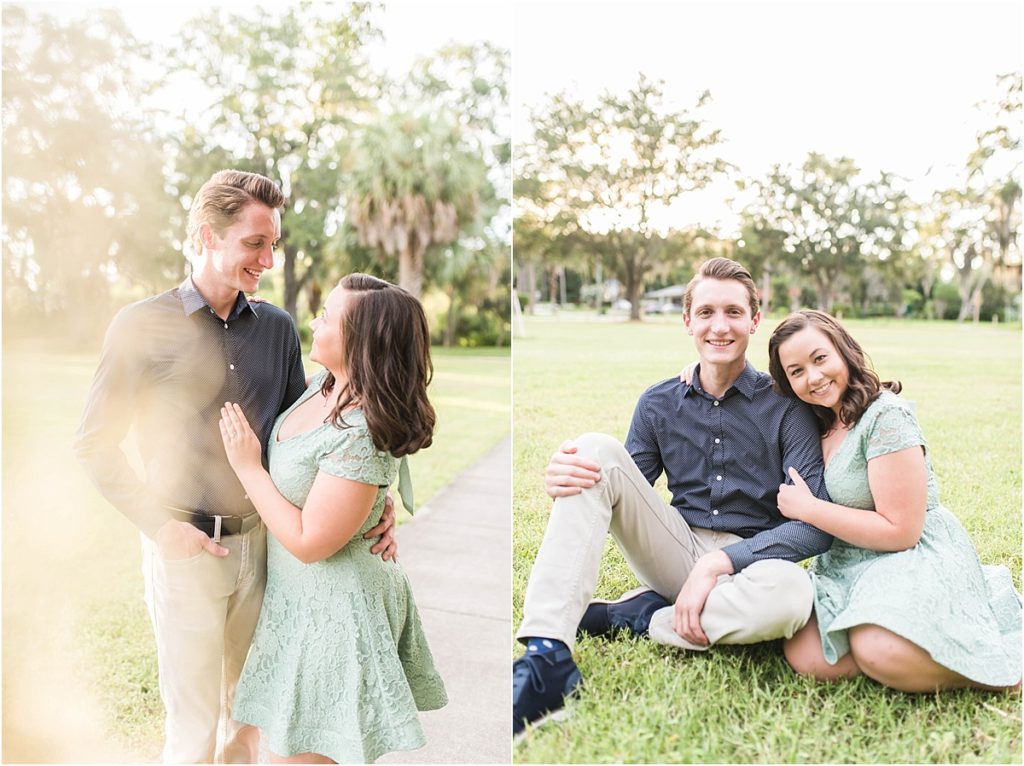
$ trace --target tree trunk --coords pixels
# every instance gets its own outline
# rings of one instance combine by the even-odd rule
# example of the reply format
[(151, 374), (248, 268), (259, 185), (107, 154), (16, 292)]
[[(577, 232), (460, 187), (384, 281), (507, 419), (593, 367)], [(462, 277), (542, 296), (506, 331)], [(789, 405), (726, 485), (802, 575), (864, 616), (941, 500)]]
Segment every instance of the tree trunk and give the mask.
[(292, 245), (285, 245), (284, 250), (285, 255), (283, 267), (284, 279), (284, 307), (296, 324), (298, 323), (297, 314), (297, 301), (299, 286), (295, 271), (297, 256), (297, 249)]
[(308, 283), (307, 298), (310, 315), (315, 317), (319, 313), (322, 302), (322, 289), (319, 280), (313, 279)]
[(762, 277), (762, 283), (760, 300), (762, 313), (765, 315), (769, 314), (771, 303), (771, 273), (769, 264), (765, 262)]
[(525, 308), (525, 313), (532, 316), (535, 312), (536, 274), (536, 269), (533, 261), (527, 261), (524, 267), (526, 282), (527, 304)]
[(638, 245), (620, 235), (615, 237), (613, 244), (614, 249), (623, 255), (619, 256), (624, 259), (620, 265), (619, 274), (621, 282), (625, 285), (626, 298), (630, 303), (630, 322), (641, 321), (642, 317), (640, 299), (644, 284), (643, 275), (647, 243)]
[(447, 292), (449, 299), (449, 306), (443, 343), (444, 347), (449, 348), (453, 346), (457, 327), (457, 321), (458, 309), (456, 302), (458, 293), (454, 284), (450, 284)]
[(958, 322), (965, 320), (970, 315), (971, 309), (971, 268), (966, 264), (966, 268), (958, 267), (957, 275), (958, 277), (958, 290), (960, 294), (961, 302), (960, 308), (957, 319)]
[(957, 270), (958, 282), (958, 288), (961, 298), (961, 305), (957, 321), (963, 321), (969, 317), (973, 317), (975, 322), (979, 321), (981, 292), (988, 279), (986, 265), (983, 261), (980, 268), (974, 269), (974, 260), (978, 253), (973, 243), (966, 250), (963, 257), (963, 266), (957, 265), (951, 254), (951, 260)]
[[(921, 290), (924, 297), (924, 305), (927, 306), (928, 302), (932, 300), (932, 293), (937, 273), (928, 268), (925, 272), (920, 281)], [(931, 317), (932, 319), (937, 318), (941, 318), (941, 315)], [(935, 309), (935, 302), (933, 302), (933, 313)]]
[[(971, 316), (972, 320), (976, 324), (980, 322), (980, 312), (983, 301), (983, 289), (989, 280), (989, 270), (984, 262), (977, 273), (973, 288), (971, 291), (968, 309), (967, 313)], [(961, 311), (962, 315), (964, 307), (962, 304)]]
[(816, 273), (814, 277), (818, 293), (818, 309), (824, 312), (831, 314), (834, 300), (834, 293), (831, 281), (827, 273), (825, 274)]
[(418, 299), (422, 297), (423, 277), (423, 257), (425, 248), (417, 242), (415, 236), (410, 236), (408, 246), (399, 253), (399, 286)]
[(982, 303), (982, 292), (989, 279), (984, 267), (975, 274), (961, 271), (958, 285), (961, 297), (961, 305), (957, 321), (963, 321), (970, 318), (976, 323), (980, 321), (980, 311)]
[(641, 303), (643, 286), (642, 280), (634, 278), (631, 276), (630, 283), (626, 285), (627, 291), (627, 298), (630, 302), (630, 321), (642, 321)]

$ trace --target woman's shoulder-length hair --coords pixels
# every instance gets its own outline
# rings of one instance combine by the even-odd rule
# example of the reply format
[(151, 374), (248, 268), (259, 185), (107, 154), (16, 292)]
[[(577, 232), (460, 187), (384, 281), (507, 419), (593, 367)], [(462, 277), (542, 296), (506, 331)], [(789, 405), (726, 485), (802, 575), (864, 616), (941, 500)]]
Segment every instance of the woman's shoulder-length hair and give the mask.
[[(769, 340), (769, 372), (772, 377), (777, 392), (797, 399), (780, 360), (780, 345), (798, 332), (809, 327), (817, 329), (827, 336), (845, 362), (848, 372), (848, 383), (840, 409), (840, 418), (843, 424), (851, 428), (858, 422), (872, 402), (886, 389), (897, 395), (903, 387), (899, 381), (881, 381), (860, 345), (836, 319), (824, 312), (811, 309), (804, 309), (788, 315), (774, 330)], [(811, 405), (823, 434), (831, 430), (836, 424), (836, 413), (826, 407)]]
[[(340, 286), (351, 294), (341, 318), (343, 353), (347, 381), (331, 417), (332, 422), (341, 427), (347, 426), (341, 413), (355, 403), (362, 408), (369, 431), (376, 447), (398, 457), (413, 453), (431, 445), (436, 415), (425, 391), (432, 378), (429, 328), (421, 303), (404, 289), (370, 275), (355, 273), (342, 278)], [(321, 387), (325, 394), (331, 391), (335, 383), (334, 375), (328, 373)]]

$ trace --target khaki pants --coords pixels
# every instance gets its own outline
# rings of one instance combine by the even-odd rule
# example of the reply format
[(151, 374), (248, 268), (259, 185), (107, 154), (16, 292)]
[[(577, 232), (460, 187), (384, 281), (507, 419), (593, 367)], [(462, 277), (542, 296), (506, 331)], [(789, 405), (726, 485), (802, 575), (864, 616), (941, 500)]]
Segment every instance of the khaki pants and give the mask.
[(143, 535), (143, 566), (146, 600), (156, 640), (161, 698), (166, 709), (164, 763), (254, 763), (258, 760), (259, 731), (232, 720), (231, 713), (235, 689), (257, 623), (266, 583), (266, 529), (262, 523), (244, 534), (223, 537), (220, 544), (231, 551), (223, 558), (205, 552), (188, 559), (167, 561), (160, 557), (155, 543)]
[[(602, 468), (600, 482), (577, 495), (555, 499), (545, 535), (531, 573), (524, 602), (524, 619), (516, 637), (547, 637), (574, 647), (576, 629), (596, 587), (605, 535), (610, 532), (639, 581), (673, 603), (699, 556), (742, 539), (734, 534), (690, 527), (675, 509), (665, 503), (647, 482), (623, 446), (609, 435), (590, 433), (577, 438), (578, 455), (596, 461)], [(722, 575), (708, 597), (700, 622), (711, 643), (746, 644), (791, 636), (808, 621), (813, 603), (812, 588), (807, 573), (795, 563), (775, 559), (758, 561), (735, 575)], [(705, 648), (684, 642), (672, 629), (672, 606), (657, 611), (649, 627), (652, 640), (692, 649)]]

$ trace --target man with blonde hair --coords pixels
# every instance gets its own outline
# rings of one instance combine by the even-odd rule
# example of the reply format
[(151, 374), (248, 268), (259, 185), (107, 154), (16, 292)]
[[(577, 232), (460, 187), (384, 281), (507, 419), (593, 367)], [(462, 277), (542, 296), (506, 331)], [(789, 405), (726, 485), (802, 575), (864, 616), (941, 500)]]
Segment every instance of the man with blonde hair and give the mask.
[[(523, 621), (517, 636), (527, 650), (513, 665), (513, 730), (517, 733), (560, 708), (582, 680), (571, 654), (577, 634), (603, 635), (622, 630), (697, 652), (715, 644), (745, 644), (791, 636), (808, 621), (813, 604), (809, 577), (795, 562), (827, 550), (832, 538), (805, 523), (786, 520), (777, 509), (777, 493), (789, 467), (796, 467), (816, 496), (826, 499), (820, 443), (814, 416), (802, 402), (774, 393), (770, 376), (756, 371), (746, 360), (747, 345), (761, 320), (755, 283), (745, 268), (727, 258), (715, 258), (702, 265), (684, 293), (684, 323), (695, 343), (700, 361), (687, 385), (674, 377), (648, 388), (636, 406), (625, 445), (604, 434), (586, 434), (561, 446), (548, 465), (544, 485), (554, 501), (545, 535), (533, 567), (525, 596)], [(610, 532), (643, 587), (613, 602), (591, 601), (596, 586), (605, 537)], [(664, 471), (673, 500), (669, 506), (651, 486)]]
[[(266, 578), (266, 529), (226, 459), (218, 425), (222, 404), (237, 401), (266, 449), (273, 422), (305, 390), (300, 338), (288, 313), (265, 302), (250, 302), (245, 295), (257, 291), (263, 273), (274, 266), (274, 250), (281, 234), (282, 191), (268, 178), (251, 172), (223, 170), (213, 175), (197, 192), (189, 213), (188, 234), (195, 251), (191, 275), (173, 289), (122, 308), (111, 322), (75, 443), (76, 454), (104, 497), (141, 530), (146, 599), (156, 639), (161, 696), (166, 710), (164, 760), (168, 763), (253, 763), (258, 757), (258, 733), (230, 718), (233, 696), (261, 608)], [(134, 421), (146, 478), (134, 472), (119, 445)], [(375, 549), (393, 556), (391, 518), (371, 533), (387, 532)]]

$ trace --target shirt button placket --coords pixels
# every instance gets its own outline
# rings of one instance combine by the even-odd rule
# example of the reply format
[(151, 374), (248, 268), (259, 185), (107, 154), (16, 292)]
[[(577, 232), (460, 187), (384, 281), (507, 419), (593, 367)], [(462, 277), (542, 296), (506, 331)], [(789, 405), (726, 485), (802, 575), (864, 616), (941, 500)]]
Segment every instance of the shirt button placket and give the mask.
[[(711, 483), (711, 513), (713, 517), (718, 517), (720, 510), (716, 507), (720, 502), (722, 495), (722, 467), (724, 463), (724, 456), (720, 449), (712, 449), (712, 468), (714, 472), (713, 479)], [(722, 414), (720, 403), (717, 399), (712, 402), (713, 407), (718, 408), (714, 413), (715, 417), (714, 433), (722, 433)], [(719, 446), (721, 442), (720, 437), (714, 437), (714, 443)]]
[[(222, 349), (226, 360), (230, 357), (230, 349), (226, 339), (226, 335), (222, 335)], [(229, 329), (229, 325), (227, 321), (223, 321), (223, 328), (226, 333)], [(230, 371), (234, 371), (235, 365), (229, 362), (228, 366)]]

